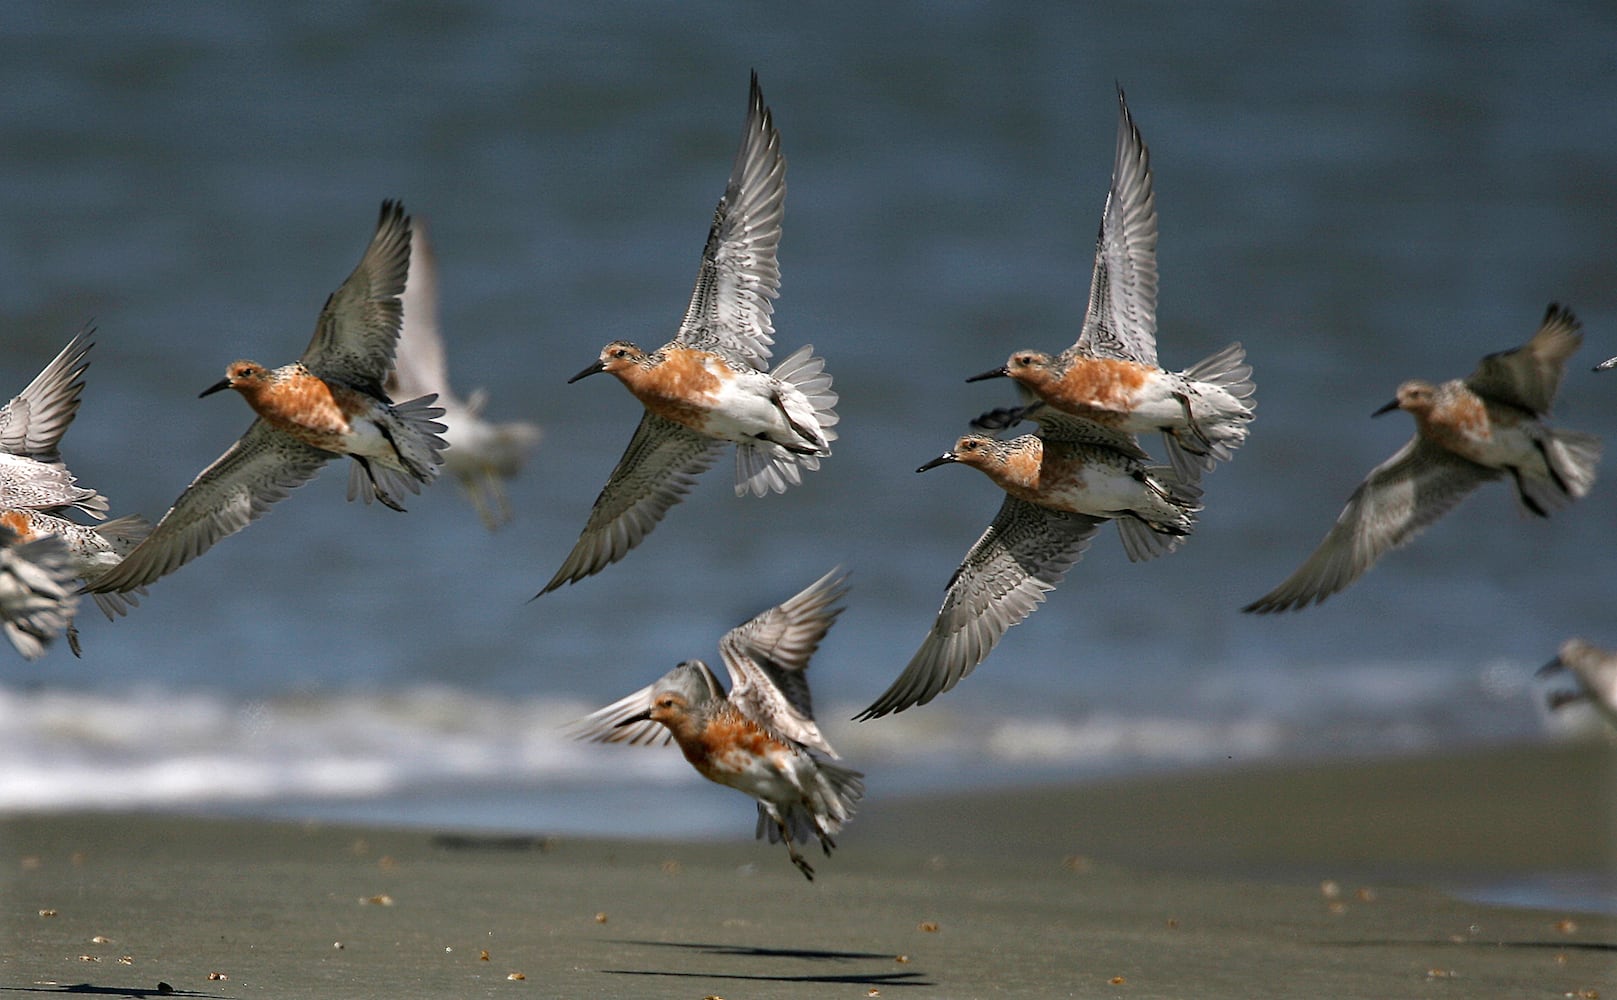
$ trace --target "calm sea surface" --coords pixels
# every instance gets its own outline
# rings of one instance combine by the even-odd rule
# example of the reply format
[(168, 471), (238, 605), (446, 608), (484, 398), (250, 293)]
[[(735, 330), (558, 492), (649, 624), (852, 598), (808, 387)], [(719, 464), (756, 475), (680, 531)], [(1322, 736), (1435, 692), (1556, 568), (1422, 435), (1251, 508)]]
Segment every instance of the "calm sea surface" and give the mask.
[[(738, 4), (535, 5), (513, 2), (456, 4), (291, 3), (264, 10), (13, 3), (0, 18), (0, 394), (16, 392), (87, 321), (99, 328), (84, 404), (64, 449), (80, 479), (152, 519), (251, 422), (237, 397), (195, 398), (238, 356), (280, 365), (301, 353), (321, 304), (357, 261), (384, 196), (431, 220), (441, 265), (444, 327), (457, 390), (488, 389), (492, 417), (542, 423), (544, 445), (511, 491), (515, 522), (491, 536), (447, 481), (413, 502), (408, 516), (343, 501), (346, 471), (336, 466), (152, 592), (127, 620), (81, 616), (85, 657), (0, 662), (0, 810), (147, 805), (512, 829), (667, 835), (747, 833), (751, 809), (690, 773), (676, 753), (568, 743), (557, 727), (695, 656), (715, 662), (721, 633), (840, 563), (852, 570), (853, 597), (813, 665), (816, 701), (829, 738), (870, 777), (871, 808), (893, 795), (1135, 771), (1555, 738), (1588, 719), (1547, 719), (1533, 672), (1569, 634), (1617, 645), (1617, 472), (1550, 522), (1521, 516), (1507, 487), (1492, 486), (1321, 608), (1259, 619), (1237, 611), (1285, 577), (1322, 536), (1363, 474), (1409, 438), (1408, 417), (1369, 418), (1405, 377), (1463, 377), (1482, 354), (1522, 343), (1552, 300), (1568, 303), (1586, 324), (1554, 418), (1617, 442), (1617, 377), (1587, 370), (1617, 350), (1617, 15), (1598, 5), (861, 5), (799, 13)], [(1114, 81), (1123, 85), (1152, 153), (1161, 222), (1160, 356), (1180, 369), (1238, 338), (1256, 369), (1259, 415), (1246, 448), (1209, 478), (1200, 531), (1172, 557), (1135, 566), (1107, 530), (1056, 594), (957, 689), (925, 708), (862, 726), (845, 721), (890, 683), (926, 632), (949, 575), (1000, 504), (996, 488), (962, 467), (914, 475), (982, 410), (1011, 401), (1006, 384), (963, 382), (1021, 347), (1063, 348), (1076, 337), (1115, 137)], [(735, 148), (750, 69), (757, 68), (790, 161), (776, 351), (814, 343), (843, 394), (836, 456), (786, 496), (735, 499), (724, 461), (634, 554), (597, 577), (526, 604), (562, 560), (638, 418), (639, 406), (612, 380), (564, 383), (614, 337), (657, 346), (674, 333)]]

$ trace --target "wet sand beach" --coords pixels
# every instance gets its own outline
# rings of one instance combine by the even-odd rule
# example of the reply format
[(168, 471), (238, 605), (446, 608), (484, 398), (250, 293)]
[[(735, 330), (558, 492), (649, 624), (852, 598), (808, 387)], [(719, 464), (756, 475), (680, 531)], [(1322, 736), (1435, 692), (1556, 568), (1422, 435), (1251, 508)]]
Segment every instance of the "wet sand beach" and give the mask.
[(251, 997), (802, 997), (929, 996), (1226, 997), (1611, 996), (1617, 979), (1617, 916), (1492, 906), (1461, 900), (1432, 887), (1558, 871), (1617, 871), (1617, 750), (1601, 742), (1279, 768), (1219, 770), (1089, 785), (910, 800), (877, 797), (854, 823), (812, 884), (799, 877), (780, 848), (741, 839), (696, 843), (492, 835), (112, 813), (13, 816), (0, 823), (5, 899), (0, 991), (18, 995), (162, 996)]

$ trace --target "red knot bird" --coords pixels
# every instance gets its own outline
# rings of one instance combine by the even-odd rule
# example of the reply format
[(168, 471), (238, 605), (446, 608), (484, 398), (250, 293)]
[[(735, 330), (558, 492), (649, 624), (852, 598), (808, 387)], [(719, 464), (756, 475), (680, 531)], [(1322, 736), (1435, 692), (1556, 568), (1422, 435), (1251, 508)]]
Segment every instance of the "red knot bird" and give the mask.
[(273, 370), (248, 360), (231, 363), (225, 378), (202, 392), (202, 397), (229, 388), (238, 391), (259, 416), (242, 437), (193, 481), (140, 546), (88, 589), (100, 594), (138, 589), (179, 568), (223, 538), (240, 531), (331, 460), (346, 455), (354, 459), (347, 497), (375, 498), (391, 508), (403, 510), (397, 496), (405, 489), (415, 492), (435, 477), (444, 445), (431, 395), (395, 404), (383, 393), (382, 382), (393, 363), (410, 250), (410, 221), (397, 201), (384, 201), (373, 238), (354, 272), (328, 299), (319, 316), (313, 337), (299, 361)]
[(951, 578), (933, 627), (897, 680), (856, 718), (866, 721), (924, 703), (953, 687), (987, 657), (1008, 628), (1028, 617), (1080, 558), (1103, 523), (1116, 520), (1128, 558), (1141, 561), (1172, 551), (1194, 529), (1201, 491), (1194, 483), (1179, 480), (1170, 467), (1145, 465), (1131, 436), (1076, 417), (1055, 415), (1041, 421), (1040, 433), (1003, 441), (977, 433), (960, 438), (952, 449), (920, 467), (918, 473), (951, 462), (978, 468), (1007, 494), (1000, 510)]
[(780, 287), (777, 255), (785, 193), (785, 165), (778, 136), (754, 73), (742, 140), (724, 196), (718, 204), (690, 303), (675, 339), (650, 353), (622, 339), (607, 344), (596, 361), (568, 381), (605, 371), (615, 376), (645, 407), (644, 417), (594, 505), (577, 544), (539, 595), (594, 574), (627, 555), (692, 487), (695, 476), (712, 465), (726, 441), (736, 445), (736, 494), (763, 496), (800, 482), (800, 469), (816, 470), (835, 436), (837, 394), (820, 358), (807, 345), (767, 370), (773, 336), (771, 301)]
[(1486, 356), (1469, 378), (1437, 384), (1412, 379), (1399, 385), (1395, 400), (1376, 411), (1376, 415), (1403, 408), (1416, 420), (1416, 435), (1360, 484), (1317, 549), (1286, 581), (1242, 610), (1257, 613), (1302, 609), (1346, 588), (1388, 551), (1406, 544), (1484, 482), (1510, 475), (1523, 509), (1541, 517), (1587, 494), (1594, 481), (1602, 445), (1595, 435), (1550, 427), (1542, 422), (1557, 391), (1567, 359), (1581, 345), (1580, 323), (1568, 309), (1551, 303), (1539, 329), (1523, 347)]
[(811, 881), (815, 872), (794, 846), (816, 838), (827, 856), (835, 845), (832, 838), (850, 818), (864, 790), (861, 773), (828, 762), (839, 757), (814, 722), (806, 671), (810, 658), (841, 611), (837, 603), (847, 594), (846, 577), (835, 569), (793, 597), (729, 631), (720, 642), (720, 652), (732, 684), (728, 696), (711, 669), (701, 660), (684, 661), (657, 681), (581, 719), (574, 727), (578, 739), (636, 744), (677, 742), (687, 760), (707, 779), (746, 793), (757, 801), (757, 837), (784, 843), (792, 862)]
[(24, 544), (13, 531), (0, 527), (0, 626), (13, 646), (25, 659), (34, 660), (43, 655), (49, 643), (71, 625), (78, 601), (76, 576), (69, 561), (66, 545), (60, 537), (48, 536)]
[(394, 367), (384, 386), (390, 398), (403, 399), (436, 394), (436, 405), (443, 409), (444, 469), (456, 478), (483, 524), (492, 532), (509, 521), (512, 513), (503, 483), (518, 473), (540, 441), (541, 433), (537, 425), (522, 421), (491, 423), (482, 417), (488, 394), (480, 388), (463, 400), (451, 390), (439, 320), (437, 263), (424, 222), (418, 216), (414, 221), (408, 278), (402, 297), (403, 314)]
[(1574, 691), (1559, 690), (1548, 693), (1547, 700), (1550, 709), (1557, 710), (1569, 704), (1586, 701), (1592, 704), (1613, 727), (1617, 727), (1617, 654), (1579, 638), (1565, 640), (1559, 649), (1557, 656), (1538, 670), (1538, 677), (1550, 676), (1565, 671), (1571, 673), (1578, 688)]
[[(1190, 482), (1221, 460), (1227, 460), (1246, 438), (1254, 407), (1254, 387), (1241, 344), (1234, 343), (1183, 372), (1168, 371), (1158, 365), (1156, 339), (1158, 273), (1156, 255), (1158, 228), (1148, 150), (1118, 88), (1119, 123), (1113, 171), (1097, 244), (1088, 307), (1077, 342), (1055, 357), (1033, 350), (1016, 351), (1005, 365), (969, 378), (968, 382), (1009, 376), (1031, 395), (1057, 409), (1129, 433), (1161, 432), (1177, 478)], [(993, 411), (973, 422), (981, 429), (998, 430), (1012, 425), (1027, 414), (1020, 407)]]

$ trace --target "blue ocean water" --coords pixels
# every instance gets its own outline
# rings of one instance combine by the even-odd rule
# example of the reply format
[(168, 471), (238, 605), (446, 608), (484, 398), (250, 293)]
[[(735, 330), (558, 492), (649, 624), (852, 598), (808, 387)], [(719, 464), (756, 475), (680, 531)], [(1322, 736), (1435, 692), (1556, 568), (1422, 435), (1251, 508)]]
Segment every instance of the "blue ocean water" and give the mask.
[[(512, 489), (515, 522), (490, 536), (447, 482), (416, 499), (407, 515), (346, 502), (335, 465), (248, 530), (156, 586), (128, 620), (81, 617), (86, 656), (0, 662), (0, 809), (131, 807), (213, 809), (521, 829), (678, 835), (751, 829), (748, 807), (689, 772), (675, 754), (569, 743), (560, 725), (695, 656), (713, 660), (721, 632), (843, 563), (856, 589), (811, 672), (826, 733), (882, 796), (1110, 773), (1555, 738), (1588, 720), (1547, 718), (1532, 671), (1570, 634), (1617, 644), (1617, 518), (1609, 484), (1548, 522), (1522, 516), (1505, 487), (1487, 488), (1341, 596), (1294, 616), (1238, 614), (1305, 558), (1364, 474), (1409, 438), (1406, 416), (1368, 417), (1406, 377), (1462, 377), (1483, 354), (1525, 341), (1551, 300), (1571, 305), (1588, 333), (1557, 401), (1558, 423), (1617, 436), (1617, 377), (1587, 370), (1616, 351), (1617, 15), (1596, 6), (896, 4), (772, 10), (724, 2), (551, 7), (519, 3), (98, 6), (13, 3), (0, 24), (0, 392), (15, 392), (87, 321), (99, 329), (84, 405), (64, 449), (80, 479), (153, 520), (251, 421), (233, 395), (195, 399), (238, 356), (279, 365), (301, 353), (321, 303), (358, 260), (382, 198), (397, 197), (434, 227), (452, 375), (460, 392), (487, 388), (492, 417), (542, 423), (542, 449)], [(1047, 603), (958, 688), (925, 708), (860, 726), (845, 721), (896, 677), (928, 627), (949, 575), (1000, 504), (995, 487), (967, 469), (912, 473), (1009, 390), (962, 381), (1025, 346), (1059, 350), (1076, 337), (1111, 160), (1119, 82), (1151, 147), (1161, 225), (1160, 356), (1180, 369), (1238, 339), (1256, 369), (1259, 415), (1246, 448), (1209, 478), (1202, 527), (1173, 557), (1134, 566), (1107, 532)], [(776, 347), (814, 343), (843, 394), (836, 455), (788, 495), (735, 499), (722, 463), (621, 566), (527, 604), (565, 555), (639, 416), (637, 404), (610, 380), (565, 384), (611, 338), (659, 345), (675, 331), (734, 151), (750, 69), (757, 68), (790, 164)], [(647, 795), (662, 826), (644, 829)]]

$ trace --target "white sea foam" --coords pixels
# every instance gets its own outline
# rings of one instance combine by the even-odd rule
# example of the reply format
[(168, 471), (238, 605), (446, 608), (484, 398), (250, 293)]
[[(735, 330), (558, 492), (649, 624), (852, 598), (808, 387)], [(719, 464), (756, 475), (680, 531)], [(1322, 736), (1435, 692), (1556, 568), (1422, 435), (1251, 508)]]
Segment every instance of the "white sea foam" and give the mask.
[(433, 687), (392, 694), (346, 694), (237, 701), (219, 695), (148, 690), (122, 694), (45, 690), (24, 693), (0, 687), (0, 810), (200, 806), (288, 799), (367, 798), (395, 795), (446, 782), (562, 784), (599, 779), (609, 771), (624, 768), (650, 776), (676, 774), (683, 765), (676, 755), (641, 753), (625, 759), (570, 741), (561, 727), (588, 707), (557, 700), (504, 700)]
[[(0, 812), (112, 808), (219, 809), (273, 813), (314, 806), (325, 815), (375, 815), (380, 802), (389, 821), (453, 821), (469, 826), (539, 823), (555, 828), (605, 832), (603, 796), (643, 794), (648, 789), (701, 786), (701, 780), (671, 747), (635, 748), (576, 743), (564, 727), (596, 706), (558, 697), (506, 698), (437, 685), (395, 691), (284, 695), (268, 698), (150, 688), (122, 692), (0, 688)], [(1456, 711), (1456, 691), (1427, 675), (1373, 665), (1349, 674), (1304, 682), (1265, 670), (1208, 683), (1189, 712), (1177, 705), (1134, 711), (1117, 705), (1078, 714), (970, 713), (969, 703), (956, 698), (866, 725), (847, 722), (857, 705), (821, 705), (822, 727), (852, 765), (867, 772), (874, 796), (918, 790), (958, 790), (1022, 779), (1083, 778), (1138, 770), (1419, 749), (1465, 740), (1492, 704), (1498, 717), (1481, 719), (1499, 739), (1542, 731), (1531, 690), (1520, 689), (1506, 702), (1475, 699)], [(677, 835), (701, 825), (693, 811), (662, 833)]]

